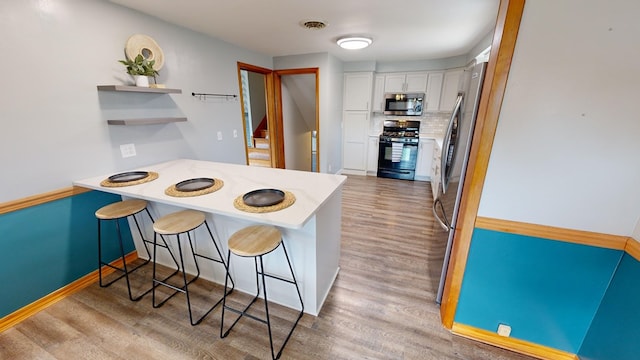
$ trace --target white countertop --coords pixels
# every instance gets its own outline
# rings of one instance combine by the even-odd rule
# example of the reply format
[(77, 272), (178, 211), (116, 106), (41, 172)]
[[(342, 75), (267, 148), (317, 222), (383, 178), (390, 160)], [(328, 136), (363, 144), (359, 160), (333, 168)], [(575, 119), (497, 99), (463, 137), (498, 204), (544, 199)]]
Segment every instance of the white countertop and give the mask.
[(438, 133), (439, 134), (431, 133), (427, 133), (423, 134), (420, 134), (419, 137), (421, 139), (433, 139), (438, 144), (439, 148), (442, 148), (444, 134)]
[[(99, 184), (113, 174), (106, 174), (82, 180), (75, 181), (73, 185), (135, 198), (218, 214), (289, 228), (301, 229), (330, 196), (339, 189), (346, 180), (346, 176), (290, 170), (268, 168), (213, 162), (181, 159), (130, 170), (151, 171), (159, 173), (158, 179), (143, 184), (121, 187), (104, 187)], [(296, 196), (295, 204), (282, 210), (262, 214), (245, 212), (235, 208), (233, 203), (236, 198), (250, 191), (265, 188), (274, 188), (291, 192)], [(175, 197), (164, 194), (165, 189), (181, 181), (200, 177), (216, 178), (224, 181), (224, 187), (212, 193), (193, 197)]]

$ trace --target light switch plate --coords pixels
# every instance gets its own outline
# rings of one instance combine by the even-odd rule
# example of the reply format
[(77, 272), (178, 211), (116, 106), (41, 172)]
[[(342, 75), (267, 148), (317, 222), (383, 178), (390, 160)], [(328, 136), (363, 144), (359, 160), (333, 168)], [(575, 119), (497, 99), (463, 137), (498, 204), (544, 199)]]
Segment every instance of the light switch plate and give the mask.
[(219, 131), (217, 133), (217, 140), (222, 140), (222, 133), (223, 132)]
[(124, 144), (120, 145), (120, 149), (122, 157), (125, 158), (136, 156), (136, 152), (135, 145), (131, 143), (132, 144)]

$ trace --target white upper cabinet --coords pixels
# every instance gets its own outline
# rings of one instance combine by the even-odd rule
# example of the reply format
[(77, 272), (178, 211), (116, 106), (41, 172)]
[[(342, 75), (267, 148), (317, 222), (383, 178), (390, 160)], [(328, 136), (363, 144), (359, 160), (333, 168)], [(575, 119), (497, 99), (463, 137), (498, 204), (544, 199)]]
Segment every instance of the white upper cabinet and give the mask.
[(374, 78), (373, 96), (372, 105), (372, 112), (383, 112), (384, 108), (385, 76), (383, 75), (376, 75)]
[(386, 93), (397, 93), (404, 92), (406, 74), (385, 74), (384, 91)]
[(440, 107), (441, 90), (443, 81), (444, 73), (442, 72), (435, 72), (433, 73), (429, 73), (428, 76), (426, 95), (426, 104), (425, 111), (439, 111)]
[(389, 93), (416, 92), (425, 92), (427, 84), (427, 73), (394, 73), (385, 75), (384, 92)]
[(348, 73), (344, 75), (344, 89), (343, 110), (370, 110), (372, 91), (373, 73)]
[(454, 105), (458, 94), (458, 92), (461, 87), (460, 83), (464, 70), (462, 69), (453, 69), (445, 72), (442, 87), (442, 93), (440, 101), (440, 111), (452, 111)]
[(428, 80), (428, 73), (417, 73), (415, 74), (407, 74), (406, 79), (406, 83), (405, 92), (425, 92)]

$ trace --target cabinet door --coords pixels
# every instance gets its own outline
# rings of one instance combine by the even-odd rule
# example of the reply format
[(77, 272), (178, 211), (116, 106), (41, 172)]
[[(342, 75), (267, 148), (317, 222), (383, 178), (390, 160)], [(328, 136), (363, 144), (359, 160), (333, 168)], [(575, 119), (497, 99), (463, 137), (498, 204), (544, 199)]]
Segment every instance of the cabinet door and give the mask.
[(385, 76), (383, 75), (376, 75), (374, 79), (374, 86), (372, 104), (372, 112), (383, 112), (384, 108)]
[(344, 99), (343, 110), (369, 110), (372, 91), (372, 73), (354, 73), (352, 74), (345, 74), (344, 79)]
[(366, 171), (367, 149), (369, 119), (367, 111), (345, 111), (343, 117), (343, 168), (346, 170), (354, 170), (364, 172)]
[(399, 93), (404, 92), (405, 80), (406, 77), (405, 74), (388, 74), (385, 76), (385, 80), (384, 93)]
[(428, 74), (424, 73), (417, 73), (413, 74), (407, 74), (405, 82), (406, 83), (405, 88), (405, 92), (417, 92), (424, 93), (426, 90), (428, 79)]
[(440, 105), (441, 91), (444, 73), (440, 72), (435, 73), (429, 73), (428, 76), (426, 95), (426, 111), (439, 111)]
[(453, 69), (455, 70), (446, 71), (444, 75), (440, 105), (440, 111), (452, 111), (460, 86), (459, 82), (463, 73), (463, 69)]
[(367, 171), (368, 174), (377, 175), (378, 162), (379, 142), (379, 136), (369, 136), (368, 147)]
[(431, 167), (433, 159), (433, 150), (435, 141), (432, 139), (420, 139), (418, 150), (417, 160), (415, 174), (415, 180), (427, 181), (430, 180)]

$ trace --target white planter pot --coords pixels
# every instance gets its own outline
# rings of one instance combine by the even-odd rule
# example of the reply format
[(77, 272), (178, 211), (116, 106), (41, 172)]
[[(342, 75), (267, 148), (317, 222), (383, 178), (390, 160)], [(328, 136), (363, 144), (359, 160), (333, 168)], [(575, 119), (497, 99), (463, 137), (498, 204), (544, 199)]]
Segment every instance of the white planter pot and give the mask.
[(136, 86), (141, 87), (149, 87), (149, 78), (148, 76), (138, 75), (134, 75), (135, 82)]

